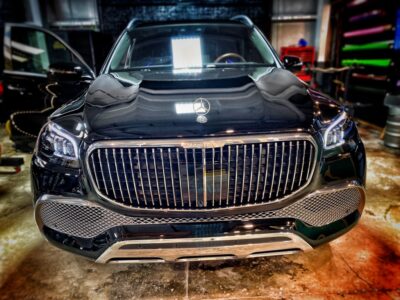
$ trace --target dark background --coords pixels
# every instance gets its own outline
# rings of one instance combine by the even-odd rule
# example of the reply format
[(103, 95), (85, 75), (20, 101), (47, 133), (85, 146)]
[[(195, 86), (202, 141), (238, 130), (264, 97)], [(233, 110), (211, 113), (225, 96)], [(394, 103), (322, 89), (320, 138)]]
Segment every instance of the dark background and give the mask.
[[(113, 43), (132, 18), (138, 18), (145, 21), (187, 20), (206, 19), (227, 19), (240, 14), (247, 14), (269, 38), (271, 34), (271, 23), (272, 1), (254, 0), (205, 0), (193, 1), (171, 0), (166, 1), (156, 0), (103, 0), (93, 1), (97, 7), (99, 19), (97, 26), (54, 26), (52, 21), (55, 17), (62, 18), (59, 14), (61, 1), (39, 0), (40, 12), (44, 27), (48, 28), (60, 36), (83, 56), (86, 62), (98, 72)], [(0, 0), (0, 23), (1, 41), (0, 49), (2, 49), (3, 39), (3, 30), (4, 22), (29, 22), (29, 1), (19, 0), (8, 1)], [(2, 60), (0, 65), (4, 66)], [(1, 54), (0, 59), (4, 60)]]

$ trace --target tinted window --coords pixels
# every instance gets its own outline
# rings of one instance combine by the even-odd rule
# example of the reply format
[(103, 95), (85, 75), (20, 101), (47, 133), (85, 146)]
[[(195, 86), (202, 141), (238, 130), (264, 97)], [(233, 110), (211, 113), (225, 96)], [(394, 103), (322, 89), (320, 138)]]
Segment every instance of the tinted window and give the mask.
[(58, 62), (72, 62), (72, 57), (70, 52), (61, 42), (45, 32), (38, 30), (20, 27), (12, 27), (10, 46), (11, 44), (11, 53), (6, 54), (6, 68), (10, 70), (44, 74), (48, 71), (49, 65)]

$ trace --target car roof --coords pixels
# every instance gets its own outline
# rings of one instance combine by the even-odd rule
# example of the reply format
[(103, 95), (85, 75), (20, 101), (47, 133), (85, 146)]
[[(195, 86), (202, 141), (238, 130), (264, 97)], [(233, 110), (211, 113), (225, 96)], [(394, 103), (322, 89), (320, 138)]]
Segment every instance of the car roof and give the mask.
[(254, 25), (250, 18), (245, 15), (238, 15), (228, 19), (186, 19), (173, 20), (149, 21), (141, 20), (136, 18), (132, 19), (129, 23), (126, 29), (130, 31), (136, 28), (139, 28), (155, 26), (163, 26), (189, 24), (187, 25), (194, 24), (218, 24), (238, 26), (245, 26), (250, 28), (254, 27)]

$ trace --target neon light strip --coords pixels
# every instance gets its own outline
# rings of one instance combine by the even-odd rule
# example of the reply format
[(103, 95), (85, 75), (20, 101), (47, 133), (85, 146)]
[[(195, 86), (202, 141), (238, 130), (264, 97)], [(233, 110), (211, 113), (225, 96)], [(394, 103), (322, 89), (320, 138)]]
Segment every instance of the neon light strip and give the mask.
[(393, 43), (393, 40), (388, 40), (390, 41), (383, 41), (370, 43), (362, 44), (356, 45), (358, 44), (346, 44), (342, 49), (342, 51), (348, 52), (349, 51), (354, 51), (371, 50), (386, 49), (390, 49)]
[(384, 32), (392, 29), (392, 25), (388, 24), (386, 25), (378, 26), (376, 27), (359, 30), (358, 30), (347, 32), (344, 33), (344, 37), (348, 38), (351, 37), (362, 36), (375, 34)]
[(343, 60), (342, 61), (342, 66), (353, 66), (360, 65), (364, 66), (383, 67), (387, 67), (390, 65), (391, 61), (390, 59), (345, 59)]
[(384, 16), (385, 14), (386, 13), (382, 10), (374, 10), (367, 12), (357, 15), (354, 16), (349, 18), (349, 22), (356, 22), (362, 20), (368, 19), (379, 16)]

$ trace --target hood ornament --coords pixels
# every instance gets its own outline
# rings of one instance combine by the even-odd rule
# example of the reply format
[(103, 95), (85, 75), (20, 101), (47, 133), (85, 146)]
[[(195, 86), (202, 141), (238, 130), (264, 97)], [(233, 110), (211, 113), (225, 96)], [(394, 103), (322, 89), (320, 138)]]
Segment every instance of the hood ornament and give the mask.
[(197, 98), (193, 103), (193, 109), (194, 111), (197, 115), (196, 121), (199, 123), (203, 124), (207, 122), (208, 120), (206, 116), (209, 113), (210, 109), (210, 104), (208, 100), (204, 98), (200, 97), (201, 98)]

